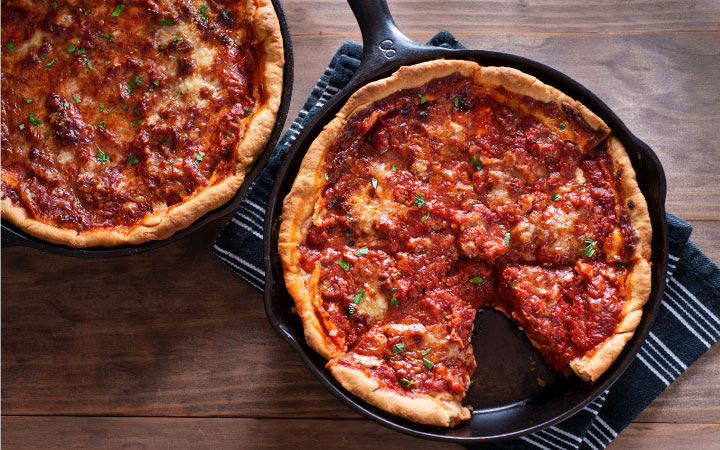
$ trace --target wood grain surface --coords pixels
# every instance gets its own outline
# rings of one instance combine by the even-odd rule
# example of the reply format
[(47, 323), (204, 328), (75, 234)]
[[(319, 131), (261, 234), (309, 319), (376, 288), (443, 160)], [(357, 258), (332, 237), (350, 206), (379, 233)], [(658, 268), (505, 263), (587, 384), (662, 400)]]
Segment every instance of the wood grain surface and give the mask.
[[(183, 240), (148, 253), (116, 259), (86, 260), (49, 255), (25, 248), (2, 249), (2, 446), (9, 449), (212, 448), (316, 448), (324, 442), (332, 448), (460, 448), (401, 435), (361, 418), (324, 390), (293, 351), (274, 332), (265, 318), (261, 295), (210, 255), (210, 247), (224, 223), (217, 221)], [(693, 240), (717, 263), (720, 257), (720, 1), (682, 1), (412, 1), (389, 1), (398, 25), (412, 38), (423, 42), (443, 27), (451, 31), (468, 47), (504, 51), (536, 59), (560, 70), (586, 85), (616, 111), (632, 131), (652, 147), (662, 160), (668, 180), (668, 210), (694, 224)], [(655, 400), (610, 446), (614, 449), (720, 448), (720, 346), (716, 345)], [(341, 0), (284, 0), (296, 55), (295, 88), (289, 116), (294, 117), (335, 50), (345, 39), (361, 39), (349, 7)]]

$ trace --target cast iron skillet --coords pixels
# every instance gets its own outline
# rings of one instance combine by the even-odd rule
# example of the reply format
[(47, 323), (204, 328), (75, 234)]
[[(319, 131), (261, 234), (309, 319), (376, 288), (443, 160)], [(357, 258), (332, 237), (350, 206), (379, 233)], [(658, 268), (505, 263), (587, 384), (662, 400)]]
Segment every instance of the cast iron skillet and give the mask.
[[(658, 311), (665, 283), (668, 243), (664, 206), (666, 187), (664, 172), (657, 157), (650, 148), (631, 133), (614, 113), (599, 99), (580, 84), (552, 68), (528, 59), (499, 52), (471, 50), (450, 50), (423, 46), (403, 35), (394, 23), (384, 0), (348, 0), (362, 31), (364, 50), (362, 64), (346, 88), (337, 93), (307, 125), (289, 151), (279, 172), (267, 207), (264, 251), (266, 275), (265, 304), (269, 320), (278, 333), (297, 351), (310, 370), (329, 391), (357, 412), (390, 428), (416, 436), (459, 443), (482, 442), (522, 436), (559, 422), (577, 412), (606, 390), (628, 367), (646, 336)], [(578, 377), (564, 378), (545, 365), (539, 355), (513, 323), (496, 311), (479, 310), (473, 341), (478, 366), (466, 401), (475, 408), (471, 419), (452, 428), (444, 428), (420, 425), (379, 410), (346, 392), (324, 368), (326, 361), (306, 345), (300, 318), (291, 312), (293, 301), (285, 287), (277, 246), (278, 223), (283, 200), (291, 188), (306, 150), (325, 124), (329, 122), (353, 92), (369, 82), (387, 76), (399, 67), (437, 58), (469, 59), (483, 65), (510, 66), (535, 76), (580, 101), (605, 120), (627, 149), (648, 204), (653, 227), (652, 258), (652, 291), (641, 322), (633, 338), (607, 372), (593, 384), (584, 383)], [(538, 377), (545, 385), (544, 389), (539, 386)]]
[(290, 34), (284, 11), (279, 0), (271, 0), (280, 24), (283, 41), (285, 62), (284, 69), (283, 86), (280, 104), (273, 129), (265, 148), (246, 177), (240, 188), (232, 199), (222, 206), (205, 214), (188, 227), (177, 232), (168, 238), (135, 245), (130, 245), (111, 247), (74, 248), (48, 242), (30, 235), (6, 220), (2, 220), (2, 247), (25, 246), (48, 252), (66, 256), (83, 257), (114, 257), (135, 254), (158, 248), (181, 239), (196, 231), (212, 221), (228, 215), (237, 207), (244, 197), (248, 188), (265, 164), (280, 137), (288, 112), (290, 104), (294, 72), (293, 54)]

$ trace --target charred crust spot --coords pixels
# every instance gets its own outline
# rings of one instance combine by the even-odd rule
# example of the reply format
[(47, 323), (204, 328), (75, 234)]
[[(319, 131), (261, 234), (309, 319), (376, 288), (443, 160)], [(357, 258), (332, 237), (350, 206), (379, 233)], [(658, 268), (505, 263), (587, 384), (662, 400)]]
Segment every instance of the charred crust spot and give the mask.
[(635, 206), (632, 200), (628, 200), (627, 204), (628, 204), (629, 209), (633, 210)]

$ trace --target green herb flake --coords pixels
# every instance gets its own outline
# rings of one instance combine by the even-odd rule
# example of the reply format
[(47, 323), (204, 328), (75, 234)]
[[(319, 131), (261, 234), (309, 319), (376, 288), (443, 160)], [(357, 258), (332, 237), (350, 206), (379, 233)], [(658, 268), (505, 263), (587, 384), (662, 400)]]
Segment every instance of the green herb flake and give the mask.
[(85, 48), (81, 48), (77, 50), (77, 54), (80, 55), (81, 55), (86, 53), (86, 49)]
[(453, 101), (454, 102), (454, 106), (457, 108), (459, 105), (459, 98), (457, 97), (455, 97)]
[(504, 237), (504, 241), (506, 246), (509, 246), (511, 235), (511, 233), (510, 232), (506, 232)]
[(70, 107), (69, 106), (69, 102), (68, 101), (64, 101), (63, 103), (63, 107), (66, 108)]
[(104, 121), (100, 121), (97, 125), (101, 130), (105, 130), (105, 126)]
[(338, 265), (346, 271), (346, 272), (350, 270), (350, 263), (341, 258), (341, 259), (338, 260)]
[(425, 96), (422, 94), (419, 93), (417, 94), (420, 100), (420, 104), (424, 104), (427, 100)]
[(106, 67), (110, 65), (111, 63), (111, 61), (105, 61), (105, 65)]
[(628, 266), (624, 263), (620, 262), (615, 262), (614, 265), (618, 268), (624, 269)]
[(425, 367), (429, 370), (431, 370), (434, 366), (435, 364), (431, 361), (425, 358), (423, 358), (423, 363)]
[(391, 169), (395, 171), (399, 169), (399, 167), (397, 166), (392, 166), (392, 167)]
[(45, 139), (48, 139), (49, 137), (49, 131), (46, 130), (45, 133)]
[(359, 257), (366, 256), (369, 252), (369, 251), (368, 247), (363, 247), (359, 249), (358, 249), (354, 254)]
[(251, 109), (246, 109), (245, 111), (247, 116), (248, 115), (253, 114), (253, 110)]
[(94, 70), (94, 69), (89, 59), (86, 59), (85, 61), (87, 66), (90, 70)]
[(475, 166), (476, 170), (481, 170), (483, 167), (482, 162), (477, 159), (475, 155), (474, 154), (471, 160), (471, 163)]
[(394, 307), (398, 305), (399, 304), (399, 300), (397, 298), (393, 298), (390, 303), (390, 307)]
[(378, 180), (376, 178), (372, 177), (371, 180), (372, 187), (376, 189), (378, 185)]
[(25, 124), (21, 123), (18, 127), (21, 131), (25, 129)]
[(47, 56), (46, 54), (41, 54), (40, 57), (41, 60), (45, 60)]
[[(129, 94), (133, 94), (134, 93), (134, 89), (132, 84), (132, 80), (129, 80), (127, 84), (127, 89)], [(126, 108), (127, 107), (123, 108), (126, 109)]]
[(566, 122), (561, 122), (559, 125), (559, 129), (562, 130), (564, 130), (566, 128), (567, 124)]
[(42, 122), (41, 120), (36, 118), (34, 114), (32, 113), (33, 112), (29, 113), (29, 120), (31, 124), (37, 126), (41, 124)]
[(57, 9), (58, 7), (58, 3), (56, 1), (52, 1), (54, 2), (51, 2), (51, 5), (53, 9)]
[(111, 12), (111, 17), (117, 17), (122, 13), (126, 6), (122, 4), (119, 5), (118, 4), (112, 13)]
[(415, 384), (417, 384), (417, 382), (411, 381), (405, 378), (401, 378), (400, 383), (406, 388), (407, 388)]
[(115, 43), (113, 35), (107, 34), (109, 35), (99, 34), (97, 36), (103, 39), (105, 39), (109, 41), (111, 43)]
[(355, 312), (355, 308), (351, 306), (351, 307), (347, 308), (349, 309), (347, 310), (350, 315), (353, 315)]
[(159, 86), (160, 83), (159, 80), (154, 80), (153, 83), (156, 87)]
[(589, 237), (584, 240), (584, 243), (588, 244), (587, 246), (582, 249), (583, 255), (584, 253), (587, 257), (591, 257), (595, 254), (596, 250), (595, 246), (596, 242), (596, 241)]
[(6, 49), (11, 52), (15, 50), (15, 45), (13, 41), (8, 41), (6, 45)]
[(372, 135), (368, 134), (366, 137), (368, 143), (371, 145), (373, 144), (374, 139)]
[(198, 9), (198, 11), (203, 21), (206, 22), (208, 21), (208, 18), (205, 12), (208, 8), (208, 6), (206, 5), (204, 5)]
[(128, 164), (128, 166), (131, 166), (140, 162), (140, 160), (136, 157), (132, 155), (129, 155), (127, 160)]
[(105, 107), (105, 105), (99, 105), (99, 111), (102, 112), (104, 111)]
[(346, 217), (349, 221), (353, 221), (357, 219), (354, 216), (350, 215), (346, 215)]
[(170, 137), (169, 133), (168, 135), (164, 136), (164, 137), (161, 142), (161, 145), (167, 143), (169, 141)]
[(557, 201), (560, 200), (561, 196), (558, 194), (557, 193), (553, 193), (551, 197), (552, 202), (553, 201)]
[(327, 173), (324, 174), (324, 178), (327, 182), (329, 179), (329, 174)]
[(428, 211), (426, 215), (421, 218), (421, 221), (424, 223), (426, 223), (430, 216), (430, 212)]
[(351, 236), (351, 232), (349, 230), (345, 230), (344, 233), (346, 237), (350, 238)]
[(72, 54), (76, 49), (76, 47), (73, 43), (69, 43), (66, 51), (68, 52), (66, 53)]
[(83, 101), (76, 95), (74, 94), (73, 93), (72, 97), (75, 102), (79, 104), (80, 103)]
[(350, 239), (348, 243), (349, 247), (350, 245), (351, 247), (355, 245), (355, 243), (354, 239)]
[(127, 104), (123, 104), (121, 107), (122, 110), (126, 110), (128, 109), (128, 105)]
[(168, 161), (170, 165), (174, 165), (174, 159), (171, 159)]
[(425, 200), (424, 195), (416, 193), (415, 192), (415, 196), (416, 198), (414, 203), (418, 208), (422, 208), (426, 203)]
[(429, 348), (425, 349), (421, 351), (421, 355), (424, 356), (428, 354), (431, 350), (432, 349)]
[(394, 288), (390, 288), (389, 291), (392, 292), (397, 292), (398, 290), (398, 288), (396, 287), (392, 287)]
[(95, 145), (97, 149), (96, 158), (96, 160), (100, 163), (109, 163), (110, 161), (110, 155), (102, 151), (100, 147), (96, 144)]
[(353, 296), (352, 302), (355, 304), (360, 304), (364, 298), (365, 294), (365, 289), (363, 288), (362, 287), (354, 297)]
[(142, 82), (142, 81), (139, 74), (134, 78), (134, 82), (135, 86), (141, 86)]
[(195, 157), (194, 164), (197, 165), (202, 161), (205, 155), (205, 153), (201, 151), (197, 153)]
[(508, 286), (510, 289), (514, 289), (514, 285), (512, 281), (511, 280), (508, 284)]
[(474, 284), (480, 284), (484, 282), (484, 279), (480, 277), (474, 277), (469, 280), (469, 281)]
[(46, 67), (50, 67), (54, 65), (55, 63), (55, 59), (53, 58), (46, 64), (45, 65)]
[(404, 352), (406, 348), (405, 343), (401, 342), (396, 344), (395, 344), (392, 349), (392, 352), (395, 354), (400, 354)]
[(26, 99), (26, 103), (29, 104), (33, 102), (33, 100), (31, 99)]
[(161, 18), (160, 23), (162, 24), (160, 25), (166, 26), (175, 25), (176, 23), (176, 21), (171, 18)]
[[(172, 35), (174, 39), (173, 38), (173, 42), (178, 42), (183, 40), (183, 37), (181, 36), (179, 36), (174, 33)], [(182, 98), (182, 95), (181, 96)]]

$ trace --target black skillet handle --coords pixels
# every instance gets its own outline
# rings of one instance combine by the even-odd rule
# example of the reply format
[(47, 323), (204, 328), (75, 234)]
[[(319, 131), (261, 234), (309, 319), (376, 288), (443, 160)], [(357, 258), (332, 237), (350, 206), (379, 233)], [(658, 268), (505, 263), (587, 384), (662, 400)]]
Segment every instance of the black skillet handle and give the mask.
[(363, 54), (360, 66), (353, 78), (357, 79), (371, 73), (376, 73), (381, 68), (394, 65), (399, 59), (404, 61), (416, 54), (422, 53), (427, 58), (429, 52), (439, 49), (417, 43), (402, 33), (395, 23), (390, 13), (386, 0), (347, 0), (357, 20), (361, 30), (363, 41)]

